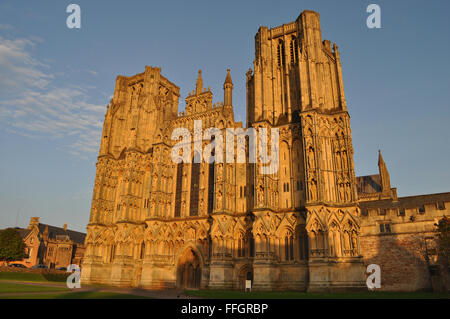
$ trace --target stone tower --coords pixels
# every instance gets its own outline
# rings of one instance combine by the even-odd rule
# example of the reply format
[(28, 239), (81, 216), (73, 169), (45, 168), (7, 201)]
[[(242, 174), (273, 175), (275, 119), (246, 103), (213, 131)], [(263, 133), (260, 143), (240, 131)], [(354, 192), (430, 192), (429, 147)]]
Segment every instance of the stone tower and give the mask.
[[(91, 207), (82, 276), (82, 282), (153, 288), (174, 287), (231, 289), (243, 288), (246, 279), (252, 280), (254, 290), (331, 290), (362, 288), (364, 276), (359, 247), (359, 212), (356, 192), (350, 124), (344, 95), (339, 54), (336, 46), (321, 38), (319, 14), (305, 10), (295, 21), (272, 29), (261, 27), (256, 35), (254, 70), (247, 71), (247, 127), (259, 131), (279, 132), (279, 144), (272, 137), (267, 141), (268, 151), (276, 155), (279, 163), (277, 170), (263, 172), (266, 165), (259, 156), (257, 163), (241, 163), (235, 160), (208, 162), (197, 160), (209, 152), (215, 157), (220, 155), (210, 146), (226, 136), (228, 130), (244, 132), (243, 124), (234, 120), (232, 92), (233, 84), (229, 69), (225, 77), (223, 102), (213, 103), (213, 92), (203, 86), (202, 71), (198, 72), (195, 87), (185, 99), (185, 111), (178, 113), (179, 88), (163, 76), (160, 68), (146, 67), (143, 73), (117, 78), (114, 96), (106, 111)], [(195, 139), (182, 143), (190, 146), (189, 162), (175, 163), (171, 155), (177, 141), (172, 134), (177, 129), (182, 129)], [(225, 149), (230, 140), (222, 139)], [(238, 146), (233, 142), (234, 155)]]
[[(255, 285), (261, 284), (261, 288), (273, 288), (274, 282), (271, 277), (282, 268), (286, 277), (295, 281), (304, 277), (309, 291), (364, 287), (364, 273), (359, 244), (359, 219), (350, 124), (344, 93), (339, 53), (336, 45), (327, 40), (322, 41), (319, 13), (305, 10), (294, 22), (273, 28), (261, 27), (255, 37), (255, 50), (254, 71), (247, 72), (247, 126), (280, 128), (280, 168), (277, 174), (262, 177), (255, 169), (254, 187), (257, 194), (261, 194), (262, 199), (255, 201), (253, 211), (255, 218), (253, 226), (253, 236), (262, 242), (258, 245), (254, 267)], [(274, 252), (271, 242), (281, 238), (285, 245), (282, 255), (284, 260), (298, 260), (300, 264), (296, 268), (279, 265), (269, 261)], [(274, 231), (267, 226), (267, 220), (274, 221), (286, 218), (290, 223), (283, 229)], [(303, 249), (306, 244), (309, 248)]]

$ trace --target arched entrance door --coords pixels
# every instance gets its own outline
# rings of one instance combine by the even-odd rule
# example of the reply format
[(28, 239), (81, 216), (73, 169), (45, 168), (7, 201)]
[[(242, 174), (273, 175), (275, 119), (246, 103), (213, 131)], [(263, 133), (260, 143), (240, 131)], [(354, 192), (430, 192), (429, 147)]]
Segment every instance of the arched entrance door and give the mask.
[(200, 288), (201, 278), (201, 268), (199, 256), (191, 248), (187, 248), (184, 252), (179, 259), (177, 269), (177, 286), (180, 288)]
[(253, 271), (251, 266), (249, 265), (245, 265), (240, 269), (238, 277), (239, 285), (239, 289), (243, 290), (244, 288), (245, 290), (245, 284), (246, 280), (251, 280), (253, 284)]

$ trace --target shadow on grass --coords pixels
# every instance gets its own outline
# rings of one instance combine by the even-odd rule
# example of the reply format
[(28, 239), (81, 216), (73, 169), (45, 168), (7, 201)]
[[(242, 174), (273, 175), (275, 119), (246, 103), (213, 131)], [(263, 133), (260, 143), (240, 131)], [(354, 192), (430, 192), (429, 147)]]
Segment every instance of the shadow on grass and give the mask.
[(317, 293), (295, 292), (253, 292), (209, 290), (186, 290), (185, 295), (216, 299), (450, 299), (450, 294), (446, 293), (416, 292), (372, 292), (338, 293)]
[(0, 272), (0, 280), (24, 281), (39, 282), (65, 282), (69, 274), (44, 272), (40, 273), (13, 272)]

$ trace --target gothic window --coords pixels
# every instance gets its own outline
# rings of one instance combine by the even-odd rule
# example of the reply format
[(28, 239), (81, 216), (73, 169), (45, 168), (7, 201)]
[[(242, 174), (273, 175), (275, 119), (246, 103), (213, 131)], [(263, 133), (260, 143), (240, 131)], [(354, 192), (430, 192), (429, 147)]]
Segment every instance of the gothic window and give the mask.
[(285, 49), (284, 42), (281, 40), (279, 40), (278, 47), (277, 47), (278, 65), (280, 67), (285, 65)]
[(181, 202), (182, 192), (183, 172), (183, 163), (178, 163), (177, 166), (176, 186), (175, 203), (175, 217), (180, 217), (181, 215)]
[(213, 209), (214, 189), (215, 171), (214, 162), (209, 164), (209, 169), (208, 188), (208, 213), (212, 213)]
[(200, 167), (200, 163), (195, 163), (193, 159), (193, 161), (191, 171), (191, 182), (190, 203), (190, 216), (198, 216), (199, 191), (199, 185)]
[(290, 43), (290, 50), (291, 64), (294, 64), (298, 62), (297, 42), (297, 38), (294, 36), (292, 36)]
[(114, 245), (112, 245), (111, 250), (110, 261), (111, 263), (114, 259), (116, 248), (116, 246)]
[(251, 237), (250, 240), (250, 257), (254, 257), (255, 255), (255, 242), (253, 237)]
[(143, 241), (141, 244), (140, 257), (140, 259), (144, 259), (145, 255), (145, 244)]
[(286, 183), (286, 191), (289, 192), (289, 183)]
[(299, 250), (300, 260), (307, 260), (308, 252), (308, 240), (307, 233), (305, 232), (303, 232), (298, 236), (299, 240)]
[(285, 260), (288, 261), (294, 260), (294, 252), (293, 235), (289, 232), (288, 232), (285, 237)]
[(238, 240), (238, 252), (237, 250), (238, 257), (245, 257), (245, 244), (244, 240), (242, 236), (240, 236)]

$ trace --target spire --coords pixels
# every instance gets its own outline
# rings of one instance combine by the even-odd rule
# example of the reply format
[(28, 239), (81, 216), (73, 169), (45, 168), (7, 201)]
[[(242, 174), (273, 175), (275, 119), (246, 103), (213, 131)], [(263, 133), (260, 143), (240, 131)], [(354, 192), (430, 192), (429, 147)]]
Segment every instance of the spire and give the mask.
[(224, 84), (224, 89), (227, 84), (231, 84), (232, 87), (233, 85), (230, 73), (230, 69), (228, 67), (227, 72), (226, 78)]
[(230, 70), (231, 69), (227, 69), (227, 73), (223, 88), (224, 88), (224, 106), (232, 106), (232, 96), (233, 84), (231, 79)]
[(378, 162), (380, 177), (381, 175), (382, 192), (389, 192), (391, 188), (390, 184), (390, 180), (389, 173), (387, 169), (386, 165), (381, 154), (381, 150), (379, 150), (379, 155)]
[(196, 93), (197, 95), (201, 93), (202, 93), (203, 89), (203, 83), (201, 75), (201, 72), (203, 71), (199, 70), (198, 72), (198, 76), (196, 84)]

